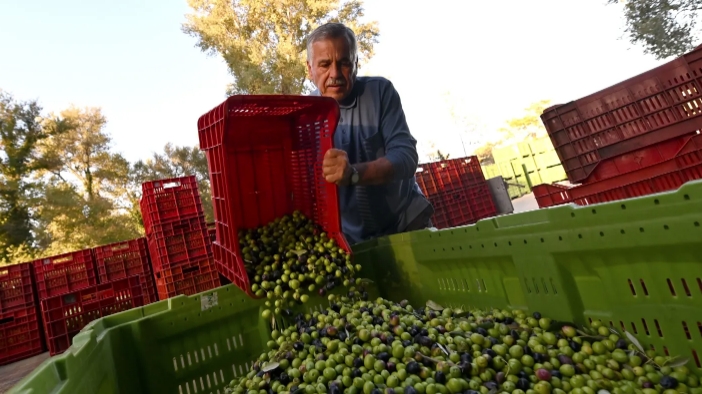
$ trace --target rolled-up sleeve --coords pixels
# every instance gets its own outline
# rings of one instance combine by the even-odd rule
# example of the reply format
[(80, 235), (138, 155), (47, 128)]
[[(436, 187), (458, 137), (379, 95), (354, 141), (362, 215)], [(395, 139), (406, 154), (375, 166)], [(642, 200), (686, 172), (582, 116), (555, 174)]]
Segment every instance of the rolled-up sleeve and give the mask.
[(381, 111), (380, 124), (385, 146), (385, 158), (392, 163), (394, 171), (393, 180), (399, 180), (411, 178), (415, 174), (418, 163), (418, 154), (416, 148), (417, 141), (410, 133), (406, 120), (399, 94), (389, 80), (382, 89), (381, 100)]

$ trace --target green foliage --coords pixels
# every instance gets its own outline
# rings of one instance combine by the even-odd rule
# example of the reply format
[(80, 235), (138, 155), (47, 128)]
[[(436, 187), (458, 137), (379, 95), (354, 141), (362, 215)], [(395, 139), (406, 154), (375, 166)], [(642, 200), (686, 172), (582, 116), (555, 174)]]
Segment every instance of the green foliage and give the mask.
[[(691, 50), (695, 45), (695, 40), (700, 39), (700, 30), (698, 29), (699, 13), (702, 9), (702, 0), (628, 0), (623, 2), (626, 24), (625, 30), (631, 43), (637, 45), (642, 45), (646, 53), (654, 55), (658, 59), (663, 59), (674, 56), (679, 56)], [(622, 2), (621, 0), (608, 0), (608, 4), (617, 4)]]
[(373, 57), (373, 46), (377, 41), (379, 30), (376, 22), (360, 23), (364, 13), (361, 0), (280, 0), (265, 2), (254, 0), (187, 0), (193, 12), (186, 15), (187, 21), (183, 26), (184, 32), (198, 39), (198, 46), (203, 52), (220, 55), (228, 65), (235, 81), (229, 88), (229, 94), (300, 94), (305, 91), (306, 67), (306, 38), (316, 27), (327, 22), (343, 22), (352, 29), (357, 37), (361, 62)]
[(54, 120), (51, 126), (42, 125), (41, 108), (36, 100), (19, 101), (7, 92), (0, 90), (0, 260), (12, 259), (14, 249), (32, 247), (34, 240), (34, 225), (33, 220), (35, 213), (33, 207), (37, 199), (41, 194), (37, 177), (38, 172), (46, 168), (48, 164), (39, 149), (39, 144), (50, 136), (59, 134), (65, 129), (63, 121)]

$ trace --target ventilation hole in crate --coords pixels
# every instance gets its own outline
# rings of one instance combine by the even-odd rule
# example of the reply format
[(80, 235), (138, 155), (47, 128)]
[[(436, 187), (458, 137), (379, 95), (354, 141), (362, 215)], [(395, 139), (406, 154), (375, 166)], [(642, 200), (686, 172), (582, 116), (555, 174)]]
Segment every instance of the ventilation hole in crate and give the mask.
[(177, 357), (173, 357), (172, 362), (173, 360), (174, 371), (178, 372), (178, 364), (176, 358)]
[(649, 347), (651, 350), (656, 351), (655, 346), (652, 344), (650, 344)]
[(494, 246), (494, 247), (498, 247), (498, 245), (495, 241)]
[(472, 245), (469, 245), (469, 249), (472, 249)]
[(559, 241), (562, 241), (563, 240), (562, 236), (560, 236), (558, 237)]
[(455, 251), (455, 248), (453, 247), (450, 248), (452, 249), (450, 250)]
[(667, 225), (665, 225), (663, 226), (664, 230), (669, 230), (669, 226)]
[(642, 288), (644, 292), (644, 295), (647, 296), (649, 295), (646, 285), (643, 279), (640, 279), (640, 283)]
[(663, 334), (661, 328), (657, 319), (654, 319), (654, 323), (656, 327), (659, 337), (663, 338)]
[(544, 238), (540, 238), (540, 240), (543, 244), (545, 242)]
[(467, 279), (463, 279), (464, 284), (464, 288), (468, 291), (470, 291), (470, 287), (469, 286), (468, 281)]
[(665, 346), (664, 345), (663, 350), (665, 355), (668, 356), (670, 355), (667, 347)]
[(643, 227), (640, 227), (639, 230), (642, 234), (644, 231), (645, 231)]
[(481, 283), (482, 282), (483, 289), (486, 293), (488, 291), (487, 287), (485, 283), (484, 279), (480, 279)]
[(181, 367), (181, 368), (185, 369), (185, 360), (182, 354), (180, 355)]
[(702, 321), (698, 321), (697, 323), (698, 329), (700, 333), (700, 336), (702, 336)]
[(443, 249), (441, 250), (445, 252), (447, 250), (445, 248), (441, 248)]
[(700, 225), (700, 223), (696, 221), (693, 223), (695, 227), (699, 227)]
[(624, 204), (623, 204), (620, 206), (622, 210), (625, 210), (626, 209), (626, 205)]
[(219, 370), (220, 376), (220, 382), (224, 383), (225, 382), (224, 373), (223, 375), (223, 370), (221, 369)]
[(481, 248), (484, 248), (485, 247), (484, 244), (481, 244)]
[(590, 325), (591, 325), (593, 321), (591, 317), (588, 317), (588, 321)]
[(535, 292), (537, 294), (539, 294), (540, 293), (538, 285), (535, 278), (532, 278), (532, 282), (534, 286)]
[(626, 327), (623, 321), (620, 321), (620, 326), (623, 332), (626, 332)]
[(599, 234), (599, 235), (603, 237), (604, 236), (604, 232), (600, 231)]
[(443, 290), (442, 281), (442, 279), (441, 278), (437, 278), (437, 282), (438, 284), (439, 290)]
[(528, 293), (531, 294), (531, 288), (529, 286), (528, 279), (526, 278), (524, 278), (525, 286), (527, 290)]
[(686, 295), (686, 296), (691, 297), (691, 292), (687, 284), (685, 279), (683, 278), (681, 278), (681, 282)]
[(672, 296), (676, 297), (676, 292), (672, 282), (669, 277), (668, 279), (666, 279), (668, 286)]
[(583, 238), (582, 234), (578, 234), (578, 238), (581, 239)]
[(508, 245), (511, 246), (512, 246), (512, 245), (511, 241), (508, 241)]
[(459, 246), (459, 250), (462, 250), (462, 246)]
[(557, 290), (553, 280), (554, 279), (550, 278), (550, 282), (553, 290), (554, 295), (557, 294)]
[(620, 234), (625, 234), (625, 230), (624, 229), (620, 229)]
[(548, 294), (548, 287), (547, 287), (544, 279), (542, 276), (541, 281), (542, 285), (543, 285), (545, 295), (546, 294)]
[(573, 212), (571, 212), (571, 217), (575, 217), (575, 213)]
[(692, 355), (695, 362), (696, 367), (698, 368), (702, 368), (702, 363), (701, 365), (700, 359), (695, 349), (692, 350)]
[(527, 240), (525, 239), (523, 240), (524, 244), (527, 244)]
[(637, 296), (636, 291), (632, 281), (630, 280), (632, 279), (627, 279), (630, 289), (631, 292), (633, 296)]
[(690, 198), (690, 196), (686, 194), (682, 197), (686, 200), (689, 200)]
[(687, 321), (682, 321), (683, 330), (687, 339), (689, 340), (693, 339), (691, 337), (691, 334), (686, 322)]
[(657, 199), (654, 199), (654, 204), (657, 205), (661, 202)]
[(696, 280), (700, 291), (702, 294), (702, 278), (697, 278)]
[(636, 327), (634, 322), (631, 322), (632, 330), (632, 331), (636, 336), (638, 333), (638, 331)]
[(650, 333), (645, 319), (643, 318), (642, 317), (642, 322), (646, 335), (650, 336)]

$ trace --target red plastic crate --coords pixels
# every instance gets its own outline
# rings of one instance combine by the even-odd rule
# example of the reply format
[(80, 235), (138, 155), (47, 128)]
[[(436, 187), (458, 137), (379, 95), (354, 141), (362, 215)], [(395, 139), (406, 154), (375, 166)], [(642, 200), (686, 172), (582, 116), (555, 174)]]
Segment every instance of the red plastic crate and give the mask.
[(145, 305), (158, 301), (155, 285), (153, 281), (153, 277), (146, 238), (142, 237), (137, 239), (100, 246), (93, 249), (98, 272), (98, 279), (99, 283), (105, 283), (133, 276), (139, 276)]
[(79, 290), (97, 284), (96, 272), (94, 258), (90, 249), (78, 251), (55, 256), (49, 257), (32, 262), (37, 289), (38, 299), (40, 300), (57, 295)]
[(533, 191), (540, 208), (569, 203), (574, 203), (578, 205), (587, 205), (648, 195), (660, 192), (673, 190), (678, 188), (685, 183), (692, 180), (702, 179), (702, 135), (698, 135), (689, 141), (681, 153), (676, 157), (667, 161), (598, 182), (571, 187), (559, 185), (539, 185), (534, 187)]
[(148, 235), (148, 244), (152, 266), (154, 271), (159, 271), (165, 269), (169, 269), (181, 264), (185, 264), (198, 259), (209, 257), (212, 255), (210, 240), (204, 220), (204, 215), (196, 218), (186, 219), (177, 222), (165, 223), (152, 227), (152, 233)]
[[(459, 158), (424, 164), (420, 165), (424, 173), (428, 173), (432, 179), (437, 191), (441, 190), (443, 191), (460, 190), (469, 187), (479, 185), (485, 181), (479, 161), (475, 155), (469, 157)], [(431, 181), (424, 179), (425, 185)]]
[(220, 283), (219, 275), (215, 263), (211, 257), (207, 257), (178, 266), (158, 271), (154, 273), (158, 294), (161, 301), (179, 295), (191, 295), (219, 287)]
[(574, 183), (585, 183), (599, 162), (611, 158), (674, 138), (683, 136), (702, 128), (702, 45), (677, 59), (649, 71), (588, 96), (564, 105), (556, 105), (545, 110), (541, 117), (570, 181)]
[(58, 296), (48, 298), (41, 301), (41, 307), (44, 323), (47, 346), (52, 356), (66, 350), (71, 345), (73, 337), (84, 327), (93, 320), (119, 312), (131, 309), (136, 307), (143, 306), (143, 296), (139, 277), (135, 276), (98, 285), (91, 286), (87, 288)]
[(237, 231), (261, 226), (277, 218), (298, 210), (318, 224), (346, 250), (351, 251), (341, 231), (336, 186), (323, 180), (321, 167), (323, 156), (333, 145), (333, 136), (339, 117), (338, 104), (332, 98), (309, 96), (232, 96), (198, 120), (200, 148), (206, 151), (210, 176), (217, 236), (213, 249), (218, 271), (253, 297), (241, 255)]
[(601, 161), (595, 168), (585, 183), (590, 183), (597, 182), (642, 169), (660, 163), (678, 156), (685, 148), (688, 143), (696, 134), (693, 134), (675, 138), (657, 144), (615, 157), (611, 159)]
[(492, 200), (488, 185), (484, 185), (474, 186), (461, 190), (444, 193), (441, 197), (443, 201), (442, 207), (448, 220), (449, 227), (455, 227), (474, 223), (481, 219), (494, 216), (496, 215), (496, 209)]
[(164, 179), (142, 183), (142, 197), (140, 204), (145, 230), (148, 235), (152, 226), (159, 224), (202, 216), (203, 214), (202, 202), (199, 193), (195, 176), (188, 176), (184, 177)]
[(0, 267), (0, 315), (19, 309), (24, 309), (28, 306), (33, 306), (35, 303), (35, 297), (33, 287), (33, 278), (31, 272), (31, 263), (23, 263), (10, 266)]
[(20, 309), (16, 309), (11, 312), (0, 313), (0, 365), (8, 364), (42, 353), (44, 349), (42, 334), (42, 330), (40, 328), (39, 315), (36, 304), (31, 303)]

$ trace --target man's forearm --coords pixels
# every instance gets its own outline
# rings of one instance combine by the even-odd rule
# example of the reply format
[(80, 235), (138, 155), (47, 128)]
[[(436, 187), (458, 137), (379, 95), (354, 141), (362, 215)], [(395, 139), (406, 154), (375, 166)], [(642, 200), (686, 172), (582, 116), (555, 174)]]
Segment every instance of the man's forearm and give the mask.
[(380, 158), (371, 162), (359, 163), (355, 165), (355, 166), (359, 174), (359, 180), (358, 185), (378, 185), (390, 183), (393, 179), (395, 171), (392, 163), (384, 157)]

